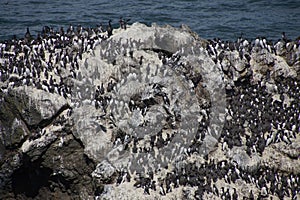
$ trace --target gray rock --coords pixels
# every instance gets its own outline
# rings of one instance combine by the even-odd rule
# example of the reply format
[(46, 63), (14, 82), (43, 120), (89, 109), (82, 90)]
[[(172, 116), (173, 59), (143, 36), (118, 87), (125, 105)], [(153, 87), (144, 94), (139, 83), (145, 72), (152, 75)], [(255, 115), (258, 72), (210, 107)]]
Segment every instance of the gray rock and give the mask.
[(85, 153), (91, 158), (97, 161), (101, 161), (107, 154), (112, 147), (111, 138), (112, 140), (112, 134), (111, 130), (105, 131), (108, 124), (104, 124), (103, 122), (99, 122), (96, 120), (98, 116), (102, 114), (102, 113), (96, 110), (94, 106), (86, 105), (78, 108), (75, 108), (72, 117), (72, 121), (74, 122), (74, 126), (72, 128), (75, 136), (82, 142), (85, 147)]
[(231, 161), (237, 163), (242, 169), (251, 171), (255, 170), (260, 166), (261, 158), (257, 155), (252, 155), (252, 157), (248, 156), (244, 148), (242, 147), (234, 147), (228, 151), (227, 156)]
[(107, 182), (105, 181), (110, 181), (112, 177), (116, 170), (115, 169), (108, 161), (104, 160), (96, 166), (96, 169), (91, 173), (92, 177), (97, 178), (101, 180)]

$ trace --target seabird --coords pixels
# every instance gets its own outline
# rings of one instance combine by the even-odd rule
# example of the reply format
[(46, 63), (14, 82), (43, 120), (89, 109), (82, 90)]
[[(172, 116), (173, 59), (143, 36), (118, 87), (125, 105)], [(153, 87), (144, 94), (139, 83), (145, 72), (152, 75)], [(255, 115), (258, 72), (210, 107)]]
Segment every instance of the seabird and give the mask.
[(214, 183), (213, 186), (213, 193), (217, 196), (219, 197), (219, 193), (218, 189)]
[(285, 32), (282, 32), (282, 39), (285, 43), (289, 40), (287, 40)]
[(232, 199), (234, 200), (238, 200), (238, 195), (236, 191), (236, 188), (232, 188), (234, 189), (234, 191), (232, 195)]
[(131, 19), (128, 19), (124, 20), (124, 28), (126, 31), (127, 27), (127, 24), (130, 20)]
[(120, 28), (123, 29), (124, 29), (124, 25), (125, 23), (123, 19), (121, 18), (123, 17), (120, 17), (119, 24), (120, 24)]
[(130, 51), (129, 54), (131, 59), (133, 59), (133, 51)]
[(254, 196), (252, 191), (251, 189), (249, 199), (252, 200), (254, 200)]
[(27, 26), (27, 30), (25, 34), (25, 39), (27, 42), (30, 41), (32, 36), (31, 35), (28, 27)]
[(139, 61), (139, 65), (142, 65), (143, 61), (143, 58), (145, 57), (141, 56)]
[(108, 23), (107, 31), (108, 37), (112, 36), (112, 33), (113, 29), (111, 24), (111, 20), (109, 20)]
[(160, 187), (160, 194), (164, 196), (166, 195), (165, 191), (163, 187), (163, 184), (161, 184)]

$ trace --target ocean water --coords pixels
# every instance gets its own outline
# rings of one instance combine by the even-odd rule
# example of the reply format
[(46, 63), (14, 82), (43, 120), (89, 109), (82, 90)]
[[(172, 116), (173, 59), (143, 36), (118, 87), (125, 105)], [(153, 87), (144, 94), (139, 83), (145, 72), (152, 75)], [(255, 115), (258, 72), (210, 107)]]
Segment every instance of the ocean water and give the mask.
[(57, 30), (62, 26), (66, 29), (71, 23), (74, 26), (81, 25), (85, 27), (94, 27), (98, 24), (106, 25), (109, 19), (113, 19), (113, 26), (117, 27), (119, 18), (122, 17), (130, 20), (129, 24), (138, 21), (149, 25), (154, 22), (161, 25), (168, 24), (178, 27), (182, 24), (188, 25), (203, 38), (210, 39), (217, 37), (223, 40), (236, 40), (243, 33), (245, 38), (252, 39), (258, 36), (263, 36), (269, 39), (274, 40), (281, 38), (281, 33), (284, 31), (289, 39), (294, 39), (300, 36), (300, 0), (244, 0), (246, 1), (236, 0), (229, 1), (221, 0), (167, 0), (161, 1), (155, 0), (151, 1), (147, 0), (78, 0), (76, 1), (66, 0), (0, 0), (0, 40), (8, 39), (15, 35), (19, 38), (24, 36), (27, 27), (29, 27), (32, 34), (35, 35), (42, 30), (45, 25), (50, 26)]

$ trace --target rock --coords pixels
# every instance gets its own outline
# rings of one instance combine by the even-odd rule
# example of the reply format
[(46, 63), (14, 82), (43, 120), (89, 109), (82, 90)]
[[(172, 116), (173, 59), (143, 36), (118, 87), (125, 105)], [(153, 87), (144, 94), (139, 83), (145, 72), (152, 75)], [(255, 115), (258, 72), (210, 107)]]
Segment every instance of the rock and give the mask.
[[(6, 148), (19, 148), (26, 156), (21, 156), (17, 153), (6, 151), (2, 151), (1, 161), (5, 159), (8, 164), (1, 167), (2, 184), (6, 185), (10, 181), (8, 177), (14, 176), (15, 171), (22, 166), (22, 164), (27, 158), (28, 155), (31, 163), (39, 159), (52, 142), (53, 142), (57, 139), (57, 135), (53, 134), (53, 132), (47, 133), (43, 135), (42, 129), (52, 123), (55, 118), (68, 107), (67, 101), (60, 96), (52, 94), (39, 90), (34, 89), (30, 87), (19, 87), (14, 89), (9, 90), (7, 94), (1, 93), (2, 98), (1, 105), (1, 133), (5, 147)], [(12, 162), (7, 158), (11, 156), (13, 157)], [(10, 184), (7, 189), (9, 191), (11, 186)], [(17, 163), (13, 164), (16, 160), (17, 157)], [(7, 173), (8, 168), (10, 172)]]
[(30, 133), (26, 125), (21, 119), (15, 118), (12, 122), (10, 127), (5, 127), (4, 125), (0, 133), (3, 135), (5, 143), (3, 145), (7, 147), (12, 147), (20, 145), (20, 144), (29, 134)]
[(262, 162), (265, 166), (269, 166), (284, 172), (292, 172), (296, 174), (300, 172), (300, 168), (299, 165), (300, 164), (299, 157), (299, 136), (296, 141), (291, 145), (282, 145), (276, 144), (272, 145), (265, 150), (264, 155), (262, 159)]
[(252, 157), (248, 156), (244, 148), (242, 147), (233, 147), (232, 149), (228, 151), (227, 156), (232, 162), (236, 162), (242, 169), (247, 170), (253, 171), (257, 169), (260, 165), (261, 159), (258, 155), (252, 155)]
[(69, 189), (74, 196), (76, 195), (82, 199), (90, 199), (92, 194), (94, 190), (94, 183), (90, 175), (95, 168), (95, 164), (92, 159), (88, 158), (84, 153), (84, 149), (81, 142), (76, 140), (72, 134), (61, 134), (60, 138), (55, 141), (47, 150), (42, 156), (43, 161), (42, 166), (52, 169), (53, 172), (51, 176), (53, 180), (50, 184), (54, 187), (58, 186), (55, 180), (60, 180), (68, 184), (64, 185), (60, 185), (61, 188)]
[(197, 38), (190, 34), (191, 33), (190, 29), (186, 30), (187, 29), (180, 29), (174, 28), (170, 26), (161, 27), (154, 24), (150, 27), (140, 23), (133, 23), (130, 28), (117, 34), (112, 37), (112, 40), (117, 41), (121, 40), (126, 41), (124, 38), (130, 38), (134, 41), (140, 42), (136, 47), (143, 49), (159, 49), (168, 52), (174, 53), (179, 50), (180, 46), (185, 46), (192, 43), (196, 41)]
[(72, 119), (74, 122), (73, 131), (75, 136), (82, 142), (85, 147), (85, 152), (88, 156), (96, 161), (100, 161), (106, 157), (107, 153), (111, 150), (112, 146), (111, 139), (112, 141), (112, 133), (109, 129), (106, 131), (107, 124), (100, 123), (96, 121), (97, 116), (103, 114), (98, 112), (92, 105), (86, 105), (81, 107), (74, 109), (74, 114), (72, 115)]
[(287, 65), (287, 64), (282, 57), (276, 57), (276, 59), (274, 67), (274, 72), (272, 72), (276, 75), (274, 76), (279, 75), (281, 75), (286, 78), (287, 77), (296, 77), (297, 75), (296, 71), (294, 69)]
[(30, 87), (18, 87), (18, 88), (10, 90), (8, 94), (4, 96), (4, 100), (1, 104), (2, 110), (4, 110), (3, 117), (1, 121), (8, 130), (11, 128), (12, 124), (16, 130), (12, 130), (15, 131), (20, 131), (24, 132), (23, 137), (26, 136), (29, 131), (32, 131), (37, 129), (41, 129), (51, 123), (52, 120), (63, 111), (68, 108), (67, 100), (58, 95), (50, 94), (41, 90), (37, 90)]
[(279, 76), (288, 77), (296, 77), (297, 73), (293, 68), (289, 67), (283, 57), (277, 56), (266, 51), (261, 52), (263, 53), (255, 53), (251, 55), (252, 60), (251, 58), (250, 65), (252, 66), (253, 72), (253, 79), (255, 82), (260, 81), (265, 79), (267, 73), (271, 74), (272, 79), (277, 79), (275, 78)]
[[(279, 185), (283, 185), (286, 177), (293, 187), (279, 188), (292, 195), (292, 189), (298, 187), (292, 180), (299, 172), (299, 97), (299, 72), (297, 60), (299, 53), (296, 48), (278, 43), (274, 48), (266, 45), (264, 40), (250, 42), (239, 38), (238, 42), (223, 42), (219, 39), (209, 40), (202, 39), (185, 25), (180, 28), (134, 23), (126, 29), (114, 29), (111, 37), (105, 33), (94, 30), (93, 38), (83, 29), (82, 33), (67, 33), (61, 47), (52, 44), (48, 41), (44, 48), (44, 58), (37, 59), (31, 44), (18, 46), (21, 52), (1, 58), (0, 85), (0, 199), (50, 198), (77, 199), (203, 199), (226, 198), (236, 192), (238, 199), (266, 197), (277, 198), (279, 194), (270, 190), (270, 181), (275, 175)], [(8, 70), (7, 62), (14, 68)], [(58, 42), (64, 37), (56, 37)], [(268, 182), (261, 187), (263, 181)]]
[(112, 177), (116, 171), (114, 167), (108, 162), (105, 160), (104, 160), (96, 166), (96, 168), (92, 173), (92, 177), (102, 180), (102, 181), (107, 183), (112, 181)]
[(0, 103), (1, 110), (0, 108), (1, 116), (1, 124), (0, 122), (1, 127), (0, 131), (3, 138), (3, 145), (6, 146), (18, 146), (21, 142), (29, 133), (29, 131), (25, 123), (22, 119), (19, 113), (18, 107), (22, 109), (24, 106), (19, 99), (16, 98), (10, 93), (6, 95), (3, 93), (1, 93), (1, 105)]
[[(91, 77), (90, 81), (75, 82), (75, 87), (92, 87), (92, 83), (96, 84), (100, 84), (100, 80), (94, 76), (96, 71), (100, 73), (103, 82), (109, 81), (108, 77), (112, 77), (117, 82), (112, 92), (111, 104), (107, 107), (113, 114), (118, 128), (127, 133), (129, 137), (144, 137), (144, 131), (156, 133), (155, 132), (164, 126), (160, 123), (168, 116), (165, 110), (157, 108), (158, 104), (148, 110), (147, 115), (151, 116), (160, 110), (157, 117), (162, 119), (154, 121), (143, 130), (136, 127), (143, 125), (147, 116), (141, 116), (140, 111), (129, 112), (129, 108), (124, 107), (130, 103), (130, 99), (135, 95), (140, 95), (145, 102), (147, 94), (147, 84), (152, 87), (156, 84), (160, 84), (164, 86), (164, 91), (172, 101), (170, 103), (170, 113), (174, 108), (179, 110), (176, 112), (181, 112), (181, 128), (187, 128), (189, 132), (193, 132), (198, 128), (195, 124), (196, 120), (192, 115), (199, 111), (197, 100), (194, 95), (187, 90), (188, 85), (182, 76), (182, 68), (176, 72), (162, 65), (162, 61), (157, 58), (160, 51), (169, 56), (176, 52), (181, 55), (182, 62), (188, 62), (191, 67), (190, 71), (195, 71), (201, 73), (206, 83), (205, 88), (197, 93), (198, 97), (203, 105), (208, 103), (207, 99), (211, 98), (210, 102), (213, 107), (210, 114), (211, 126), (215, 126), (211, 130), (212, 137), (218, 137), (222, 128), (214, 124), (221, 124), (225, 121), (221, 114), (224, 113), (225, 97), (224, 86), (220, 72), (220, 66), (214, 64), (211, 59), (207, 59), (207, 55), (201, 52), (203, 43), (200, 39), (183, 30), (170, 27), (162, 27), (156, 26), (148, 27), (142, 24), (134, 23), (131, 28), (114, 35), (107, 41), (95, 48), (95, 52), (99, 52), (99, 55), (86, 55), (83, 71), (84, 76)], [(73, 129), (76, 135), (84, 143), (87, 154), (95, 159), (99, 162), (107, 155), (119, 156), (123, 163), (128, 158), (123, 157), (124, 150), (120, 154), (111, 144), (111, 140), (117, 130), (105, 132), (107, 133), (96, 131), (97, 122), (90, 123), (98, 113), (88, 106), (84, 106), (74, 110), (74, 121), (76, 121), (77, 130)], [(133, 59), (123, 55), (129, 50), (133, 51)], [(141, 56), (144, 64), (140, 65), (138, 61)], [(214, 145), (211, 143), (204, 148), (213, 148)], [(109, 123), (103, 121), (103, 126), (107, 128)], [(193, 136), (191, 133), (186, 140), (191, 140)], [(192, 53), (189, 47), (192, 45), (195, 47)], [(134, 102), (142, 106), (145, 104), (141, 102)], [(117, 165), (118, 159), (113, 161), (109, 160)], [(116, 60), (112, 67), (110, 63)], [(187, 148), (183, 142), (181, 146)], [(178, 137), (174, 140), (183, 140)], [(205, 90), (208, 95), (203, 95)], [(181, 151), (178, 146), (176, 151)], [(217, 142), (216, 139), (210, 141)], [(165, 154), (169, 154), (167, 149)], [(149, 89), (148, 93), (153, 92)], [(175, 80), (173, 76), (177, 76)], [(122, 163), (127, 166), (129, 164)]]
[(43, 152), (49, 147), (47, 146), (54, 142), (57, 138), (57, 136), (51, 132), (43, 135), (39, 138), (35, 140), (29, 141), (31, 140), (27, 140), (23, 143), (21, 148), (22, 152), (27, 154), (32, 158), (30, 159), (34, 160), (40, 157)]

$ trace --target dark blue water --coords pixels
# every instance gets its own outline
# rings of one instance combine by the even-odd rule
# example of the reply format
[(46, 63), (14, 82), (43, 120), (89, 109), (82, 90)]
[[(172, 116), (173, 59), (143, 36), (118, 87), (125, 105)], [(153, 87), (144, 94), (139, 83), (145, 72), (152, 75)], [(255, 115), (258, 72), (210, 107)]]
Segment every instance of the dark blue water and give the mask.
[(187, 24), (202, 37), (209, 39), (216, 37), (226, 40), (234, 40), (243, 32), (245, 37), (250, 39), (260, 36), (264, 36), (269, 39), (276, 40), (280, 38), (283, 31), (285, 31), (288, 38), (294, 39), (300, 35), (300, 0), (289, 0), (285, 1), (279, 0), (234, 0), (230, 1), (220, 0), (186, 0), (182, 1), (176, 0), (153, 1), (145, 0), (133, 1), (135, 0), (79, 0), (75, 1), (67, 0), (0, 0), (0, 40), (8, 39), (15, 35), (19, 37), (23, 37), (26, 31), (26, 27), (30, 28), (32, 34), (36, 35), (45, 25), (51, 26), (57, 30), (61, 26), (66, 27), (70, 24), (75, 26), (79, 24), (86, 27), (94, 27), (100, 23), (106, 24), (109, 19), (112, 19), (115, 26), (118, 26), (118, 20), (120, 16), (127, 18), (131, 18), (131, 22), (139, 21), (150, 25), (153, 21), (159, 24), (169, 24), (177, 27), (183, 24)]

